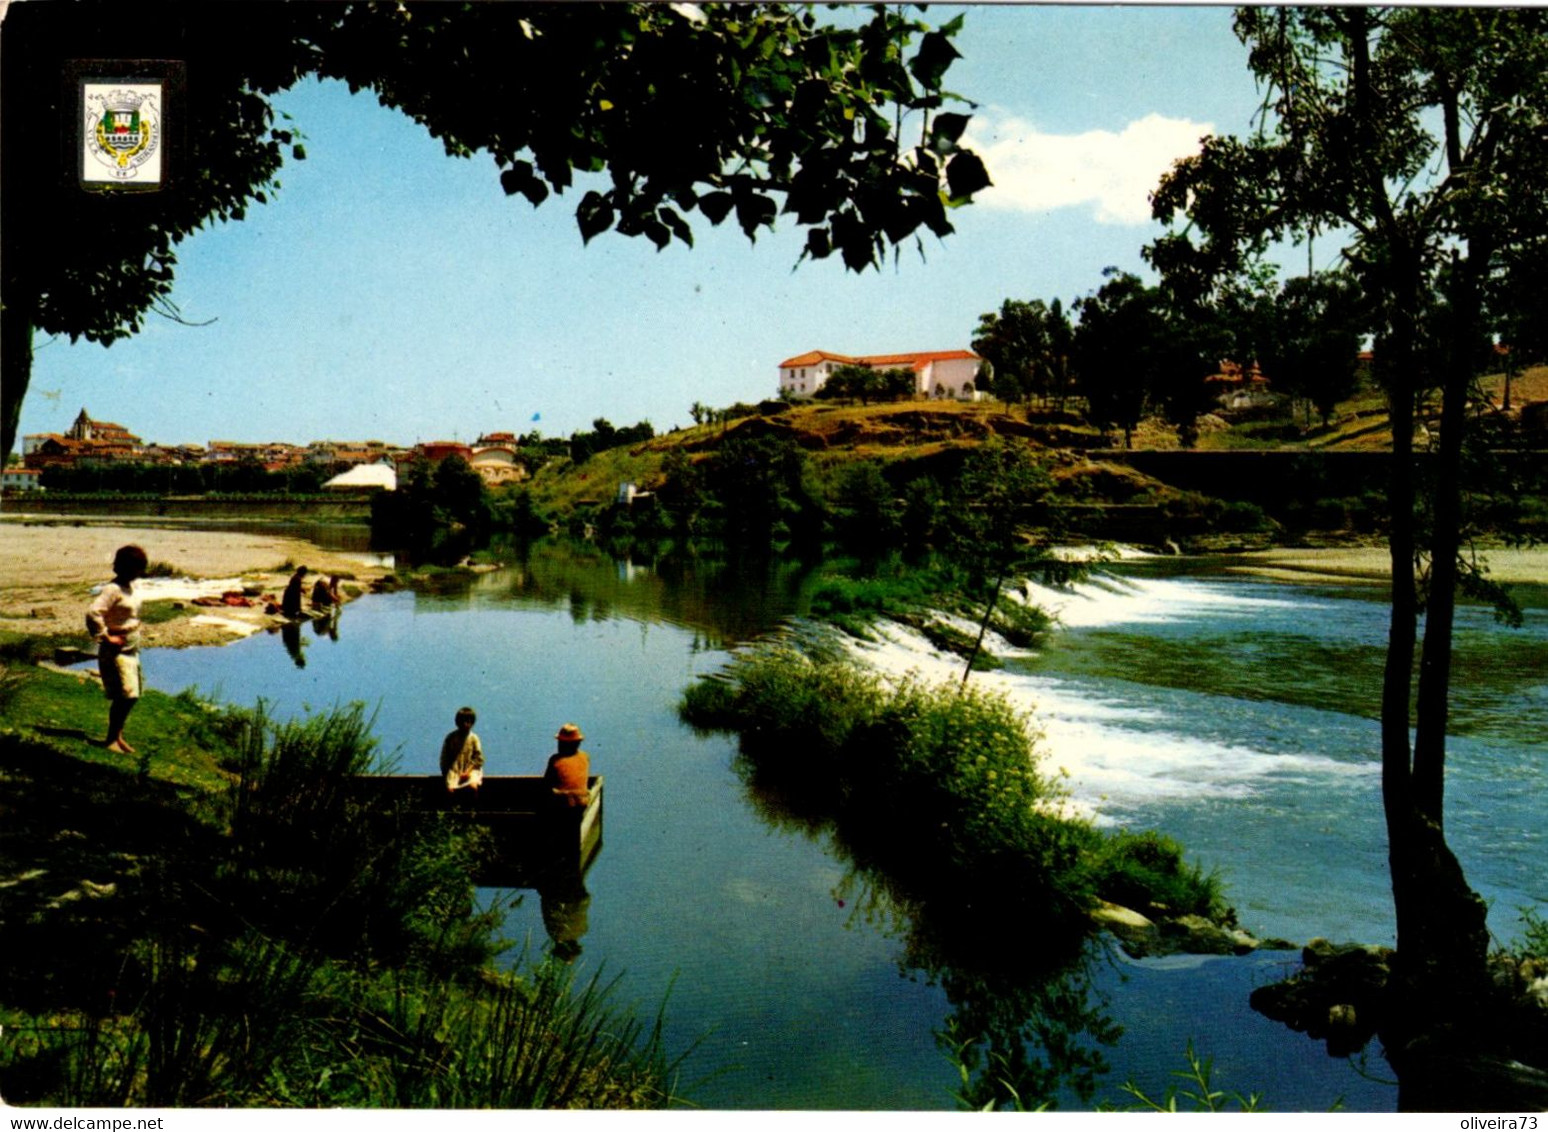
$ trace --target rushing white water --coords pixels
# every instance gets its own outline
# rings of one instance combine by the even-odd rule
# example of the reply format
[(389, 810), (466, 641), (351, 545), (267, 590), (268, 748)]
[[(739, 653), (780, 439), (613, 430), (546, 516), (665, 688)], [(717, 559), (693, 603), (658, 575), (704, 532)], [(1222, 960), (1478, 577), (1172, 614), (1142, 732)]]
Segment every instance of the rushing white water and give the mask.
[[(1178, 722), (1157, 706), (1093, 694), (1090, 685), (1013, 669), (975, 673), (970, 678), (977, 686), (992, 688), (1028, 714), (1044, 760), (1041, 769), (1062, 779), (1075, 809), (1103, 825), (1119, 823), (1139, 804), (1169, 799), (1246, 798), (1265, 780), (1367, 777), (1378, 772), (1375, 764), (1338, 761), (1312, 750), (1272, 749), (1206, 739), (1171, 725)], [(1296, 601), (1217, 593), (1183, 581), (1107, 579), (1062, 590), (1030, 584), (1024, 592), (1067, 627), (1089, 628), (1208, 619), (1251, 618), (1265, 609), (1294, 610)], [(895, 678), (910, 673), (931, 684), (960, 679), (963, 661), (902, 626), (891, 625), (881, 643), (853, 645), (855, 652), (874, 668)], [(1031, 656), (990, 633), (985, 646), (1002, 657)]]
[[(1386, 942), (1392, 935), (1380, 801), (1379, 736), (1371, 695), (1385, 647), (1385, 606), (1333, 592), (1275, 583), (1191, 577), (1129, 579), (1107, 576), (1065, 590), (1028, 585), (1017, 595), (1055, 614), (1057, 626), (1041, 655), (1011, 648), (991, 635), (985, 645), (1008, 662), (1006, 669), (971, 674), (973, 685), (995, 690), (1028, 714), (1044, 773), (1061, 776), (1071, 809), (1104, 826), (1157, 829), (1177, 837), (1206, 868), (1218, 868), (1249, 926), (1296, 940), (1319, 934)], [(1546, 689), (1532, 661), (1548, 640), (1548, 627), (1539, 611), (1517, 635), (1493, 625), (1485, 611), (1464, 609), (1458, 628), (1459, 649), (1453, 703), (1466, 708), (1467, 724), (1449, 743), (1448, 833), (1474, 886), (1493, 903), (1491, 926), (1505, 940), (1519, 930), (1518, 908), (1546, 898), (1535, 856), (1543, 848), (1545, 756), (1525, 714)], [(879, 643), (853, 646), (866, 663), (895, 678), (909, 672), (931, 683), (961, 680), (963, 660), (894, 625)]]

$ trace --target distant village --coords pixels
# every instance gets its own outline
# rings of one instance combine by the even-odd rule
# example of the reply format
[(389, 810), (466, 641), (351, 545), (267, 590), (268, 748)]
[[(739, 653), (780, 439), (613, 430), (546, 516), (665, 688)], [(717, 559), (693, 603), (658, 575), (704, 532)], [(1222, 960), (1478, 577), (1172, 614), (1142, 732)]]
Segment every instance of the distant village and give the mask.
[(93, 419), (85, 407), (64, 434), (42, 433), (23, 437), (21, 466), (5, 468), (3, 487), (10, 491), (37, 490), (44, 470), (116, 463), (168, 466), (258, 464), (268, 473), (309, 466), (336, 472), (321, 485), (328, 491), (394, 489), (399, 472), (418, 459), (435, 464), (451, 456), (461, 456), (490, 485), (513, 482), (527, 474), (517, 454), (521, 439), (511, 432), (490, 432), (470, 444), (453, 441), (436, 441), (405, 448), (377, 440), (355, 441), (318, 440), (304, 446), (285, 442), (249, 443), (211, 440), (207, 446), (148, 444), (122, 424)]
[[(352, 441), (316, 440), (304, 446), (280, 441), (257, 443), (211, 440), (206, 446), (146, 443), (123, 424), (93, 419), (84, 406), (67, 432), (24, 435), (20, 465), (4, 469), (3, 488), (8, 492), (39, 490), (46, 469), (101, 466), (113, 463), (172, 466), (257, 464), (267, 473), (307, 467), (334, 472), (322, 485), (323, 490), (341, 492), (395, 489), (399, 475), (417, 460), (435, 465), (453, 455), (460, 456), (491, 486), (520, 481), (528, 475), (520, 450), (528, 440), (503, 430), (484, 434), (472, 443), (437, 441), (404, 447), (377, 440)], [(777, 396), (797, 402), (817, 396), (831, 376), (842, 367), (911, 371), (915, 398), (977, 401), (984, 395), (979, 386), (983, 359), (968, 350), (957, 350), (850, 356), (816, 349), (778, 363)]]

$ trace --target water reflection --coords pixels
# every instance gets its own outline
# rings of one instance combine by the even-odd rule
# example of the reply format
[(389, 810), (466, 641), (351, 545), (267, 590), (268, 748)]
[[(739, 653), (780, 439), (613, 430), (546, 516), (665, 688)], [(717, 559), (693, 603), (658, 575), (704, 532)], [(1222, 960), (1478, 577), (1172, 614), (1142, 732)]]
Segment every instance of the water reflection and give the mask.
[(326, 613), (313, 618), (312, 624), (314, 635), (320, 638), (325, 637), (334, 642), (339, 641), (339, 625), (341, 618), (342, 610), (340, 606), (335, 605)]
[(583, 875), (577, 873), (565, 874), (548, 874), (537, 880), (543, 926), (549, 937), (552, 954), (566, 963), (573, 962), (582, 952), (581, 939), (589, 929), (589, 911), (592, 898), (585, 886)]
[[(287, 621), (278, 626), (277, 631), (284, 649), (296, 668), (303, 669), (307, 667), (306, 642), (303, 636), (303, 627), (310, 621), (314, 637), (335, 642), (340, 640), (339, 627), (342, 609), (334, 606), (330, 611), (308, 619)], [(277, 630), (271, 627), (271, 633)]]
[(1096, 988), (1096, 979), (1107, 956), (1105, 944), (1048, 926), (1057, 921), (1006, 923), (1003, 909), (922, 898), (909, 876), (905, 855), (896, 853), (897, 831), (878, 837), (875, 831), (888, 825), (884, 816), (872, 814), (856, 820), (854, 798), (847, 805), (809, 783), (790, 782), (742, 751), (735, 764), (747, 798), (767, 825), (827, 843), (827, 851), (847, 865), (833, 897), (854, 918), (904, 943), (898, 966), (906, 978), (922, 978), (944, 990), (950, 1010), (935, 1034), (936, 1044), (962, 1074), (957, 1100), (968, 1109), (1055, 1107), (1062, 1093), (1089, 1105), (1109, 1065), (1102, 1051), (1117, 1042), (1123, 1030), (1110, 1016), (1108, 996)]
[(306, 661), (301, 634), (301, 623), (296, 621), (288, 621), (280, 627), (279, 632), (283, 645), (297, 668), (306, 668)]
[(817, 564), (810, 560), (782, 558), (772, 553), (724, 553), (696, 545), (667, 542), (634, 546), (623, 559), (591, 543), (543, 539), (532, 543), (496, 543), (489, 550), (503, 568), (476, 573), (431, 574), (416, 582), (418, 613), (488, 602), (567, 611), (575, 625), (625, 618), (643, 622), (661, 621), (691, 630), (699, 649), (722, 649), (757, 637), (806, 607), (806, 592)]

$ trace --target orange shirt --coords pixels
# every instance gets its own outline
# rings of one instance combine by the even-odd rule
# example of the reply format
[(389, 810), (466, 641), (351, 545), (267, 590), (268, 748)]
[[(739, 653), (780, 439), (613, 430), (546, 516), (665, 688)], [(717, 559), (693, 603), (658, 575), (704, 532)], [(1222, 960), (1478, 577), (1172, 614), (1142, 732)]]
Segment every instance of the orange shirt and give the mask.
[(544, 778), (554, 794), (568, 805), (580, 807), (589, 803), (589, 755), (582, 750), (567, 755), (556, 753), (550, 757)]

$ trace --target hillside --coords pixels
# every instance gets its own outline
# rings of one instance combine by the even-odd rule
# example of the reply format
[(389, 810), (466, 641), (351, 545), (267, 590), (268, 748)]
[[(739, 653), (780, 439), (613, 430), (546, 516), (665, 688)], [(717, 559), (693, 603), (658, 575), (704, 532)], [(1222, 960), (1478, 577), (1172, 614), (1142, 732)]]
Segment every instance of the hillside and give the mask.
[[(850, 466), (863, 461), (879, 469), (898, 497), (917, 478), (949, 484), (963, 455), (991, 437), (1016, 439), (1042, 452), (1078, 531), (1089, 536), (1155, 544), (1219, 534), (1265, 538), (1278, 529), (1343, 532), (1363, 536), (1377, 533), (1385, 470), (1379, 454), (1391, 448), (1390, 426), (1381, 393), (1367, 390), (1339, 405), (1326, 425), (1302, 408), (1262, 407), (1235, 413), (1221, 411), (1201, 418), (1197, 448), (1182, 452), (1174, 429), (1155, 417), (1141, 422), (1129, 450), (1073, 410), (986, 402), (915, 401), (866, 405), (813, 402), (788, 405), (775, 402), (735, 419), (677, 430), (637, 445), (602, 451), (579, 464), (556, 460), (526, 483), (536, 508), (560, 519), (606, 511), (626, 484), (649, 494), (664, 486), (668, 461), (702, 467), (730, 440), (785, 439), (804, 455), (808, 486), (831, 503)], [(1520, 418), (1523, 406), (1548, 402), (1548, 367), (1537, 367), (1511, 379), (1511, 418)], [(1481, 383), (1498, 405), (1505, 379), (1498, 374)]]

